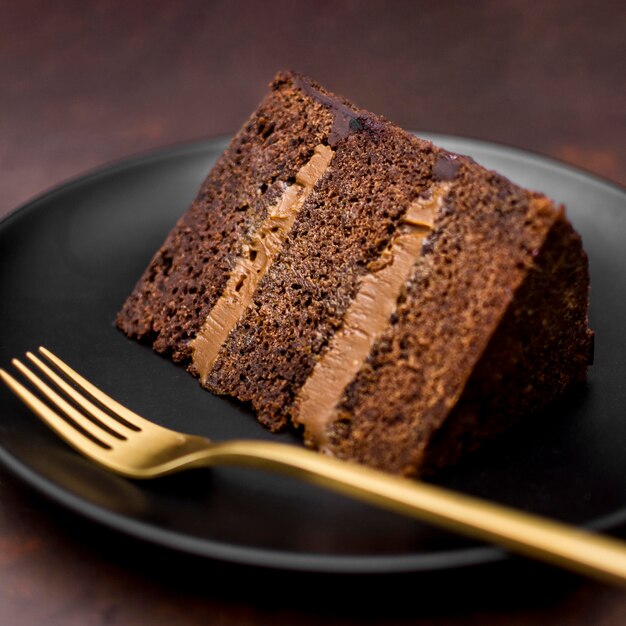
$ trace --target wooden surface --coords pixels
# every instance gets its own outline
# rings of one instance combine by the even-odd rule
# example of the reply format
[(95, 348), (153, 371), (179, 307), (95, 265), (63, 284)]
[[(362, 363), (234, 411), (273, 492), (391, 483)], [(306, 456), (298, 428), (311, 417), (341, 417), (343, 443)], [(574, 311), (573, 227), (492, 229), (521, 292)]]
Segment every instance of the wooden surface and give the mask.
[[(247, 1), (107, 2), (6, 0), (0, 4), (0, 216), (64, 180), (132, 154), (188, 140), (233, 133), (255, 107), (275, 71), (290, 67), (312, 76), (330, 88), (408, 128), (475, 137), (543, 153), (626, 185), (626, 6), (623, 2), (564, 0), (541, 3), (512, 0), (468, 2)], [(467, 575), (368, 579), (286, 576), (192, 560), (148, 547), (97, 528), (59, 509), (0, 469), (0, 623), (18, 625), (291, 624), (529, 624), (609, 625), (626, 623), (626, 591), (521, 564)]]

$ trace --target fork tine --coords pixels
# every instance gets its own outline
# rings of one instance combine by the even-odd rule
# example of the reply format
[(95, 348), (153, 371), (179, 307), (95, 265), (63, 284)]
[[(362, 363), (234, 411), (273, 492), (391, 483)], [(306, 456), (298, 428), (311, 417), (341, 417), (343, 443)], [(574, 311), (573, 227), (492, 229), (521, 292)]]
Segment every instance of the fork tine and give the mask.
[(0, 377), (3, 381), (21, 401), (33, 411), (38, 417), (67, 442), (84, 454), (97, 457), (102, 455), (103, 448), (111, 448), (103, 441), (100, 445), (91, 440), (70, 424), (47, 405), (4, 370), (0, 368)]
[[(12, 363), (37, 389), (52, 402), (72, 421), (81, 429), (108, 448), (112, 448), (120, 439), (120, 434), (116, 438), (77, 410), (39, 378), (17, 359), (13, 359)], [(126, 439), (122, 435), (121, 439)]]
[(38, 350), (72, 381), (76, 384), (81, 387), (108, 409), (116, 414), (129, 424), (131, 428), (138, 431), (151, 426), (153, 424), (143, 418), (101, 391), (101, 390), (79, 374), (57, 356), (41, 345)]
[(137, 427), (131, 427), (125, 420), (120, 421), (109, 415), (73, 388), (44, 363), (33, 354), (27, 351), (26, 355), (29, 360), (34, 364), (69, 397), (97, 420), (102, 423), (111, 430), (113, 434), (118, 434), (120, 438), (124, 438), (123, 431), (124, 427), (137, 431)]

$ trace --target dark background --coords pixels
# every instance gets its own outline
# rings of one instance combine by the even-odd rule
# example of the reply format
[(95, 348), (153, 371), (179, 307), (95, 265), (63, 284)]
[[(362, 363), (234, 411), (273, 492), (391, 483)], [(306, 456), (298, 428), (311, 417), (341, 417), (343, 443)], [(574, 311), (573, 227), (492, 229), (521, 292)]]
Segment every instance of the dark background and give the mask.
[(573, 0), (531, 3), (522, 0), (442, 1), (258, 1), (48, 2), (29, 0), (5, 1), (2, 5), (0, 52), (0, 170), (2, 174), (1, 214), (64, 179), (128, 154), (183, 141), (234, 132), (256, 106), (275, 72), (287, 68), (299, 70), (372, 111), (382, 114), (406, 128), (468, 136), (521, 147), (555, 157), (622, 183), (626, 180), (626, 145), (624, 133), (626, 113), (626, 10), (623, 2)]
[[(625, 185), (626, 181), (626, 5), (621, 1), (558, 0), (536, 3), (519, 0), (441, 1), (239, 1), (49, 2), (0, 0), (0, 216), (57, 184), (114, 160), (175, 143), (233, 133), (259, 102), (276, 70), (291, 68), (309, 75), (333, 90), (409, 129), (474, 137), (547, 155)], [(0, 623), (15, 624), (322, 624), (612, 624), (626, 623), (626, 592), (540, 569), (533, 575), (545, 577), (541, 592), (526, 592), (515, 568), (504, 577), (486, 573), (462, 580), (292, 580), (179, 559), (91, 527), (49, 504), (0, 470)], [(337, 599), (341, 609), (332, 608), (329, 599)], [(410, 594), (396, 592), (407, 583)]]

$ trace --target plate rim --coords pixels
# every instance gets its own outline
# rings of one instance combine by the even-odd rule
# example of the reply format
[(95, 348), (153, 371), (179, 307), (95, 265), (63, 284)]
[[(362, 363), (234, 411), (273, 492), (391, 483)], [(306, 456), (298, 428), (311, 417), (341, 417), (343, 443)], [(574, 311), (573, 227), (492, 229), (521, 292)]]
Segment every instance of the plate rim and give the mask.
[[(482, 545), (442, 551), (384, 555), (339, 555), (281, 551), (274, 549), (245, 546), (193, 536), (133, 518), (92, 503), (62, 488), (55, 482), (40, 474), (4, 448), (0, 441), (0, 463), (25, 484), (53, 502), (100, 525), (140, 540), (187, 554), (235, 564), (295, 572), (353, 574), (391, 574), (429, 572), (487, 565), (513, 558), (506, 550), (493, 545)], [(87, 170), (45, 190), (19, 205), (0, 219), (0, 232), (10, 228), (12, 220), (29, 211), (35, 211), (54, 197), (78, 186), (87, 185), (116, 173), (158, 162), (196, 154), (221, 152), (230, 141), (231, 135), (220, 135), (213, 137), (181, 142), (129, 155)], [(626, 197), (626, 188), (616, 182), (554, 158), (517, 147), (465, 136), (428, 132), (410, 131), (420, 137), (438, 144), (453, 143), (472, 146), (499, 156), (512, 156), (520, 160), (559, 170), (570, 176), (575, 175), (583, 180)], [(623, 509), (605, 515), (577, 527), (595, 531), (610, 530), (626, 522), (626, 503)]]

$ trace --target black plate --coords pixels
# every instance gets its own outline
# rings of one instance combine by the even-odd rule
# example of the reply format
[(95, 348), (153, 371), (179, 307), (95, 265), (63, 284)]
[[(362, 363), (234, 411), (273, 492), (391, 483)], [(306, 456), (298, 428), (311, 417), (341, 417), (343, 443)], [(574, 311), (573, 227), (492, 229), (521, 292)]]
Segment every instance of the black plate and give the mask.
[[(298, 442), (292, 434), (270, 436), (244, 408), (204, 392), (183, 369), (122, 336), (113, 326), (114, 315), (176, 218), (187, 206), (208, 169), (225, 145), (223, 139), (189, 145), (126, 161), (66, 184), (19, 209), (0, 224), (0, 365), (43, 343), (118, 399), (140, 413), (164, 425), (221, 439), (240, 436)], [(109, 474), (76, 455), (6, 391), (0, 393), (0, 460), (27, 483), (70, 509), (119, 531), (177, 550), (238, 563), (304, 571), (369, 573), (443, 570), (501, 560), (506, 553), (277, 475), (234, 468), (199, 471), (148, 483), (135, 483)], [(450, 487), (588, 527), (609, 529), (626, 519), (626, 418), (626, 358), (624, 321), (626, 317), (626, 192), (589, 175), (538, 156), (480, 142), (449, 137), (429, 137), (445, 147), (469, 155), (523, 185), (537, 189), (568, 205), (569, 215), (582, 236), (590, 258), (592, 278), (592, 325), (597, 332), (596, 357), (587, 388), (572, 400), (552, 409), (550, 418), (525, 428), (437, 479)]]

